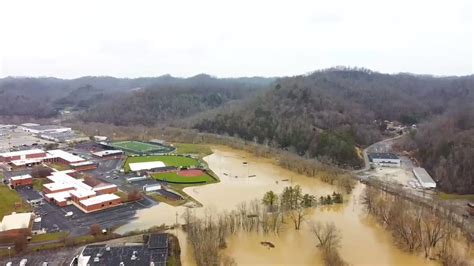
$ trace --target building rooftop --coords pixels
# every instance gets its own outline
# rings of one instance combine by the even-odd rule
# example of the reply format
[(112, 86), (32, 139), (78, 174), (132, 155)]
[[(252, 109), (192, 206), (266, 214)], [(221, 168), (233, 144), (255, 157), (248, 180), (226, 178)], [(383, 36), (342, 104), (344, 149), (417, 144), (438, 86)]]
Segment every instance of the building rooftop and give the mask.
[(98, 204), (109, 201), (113, 200), (120, 199), (120, 197), (114, 194), (104, 194), (100, 195), (83, 200), (79, 201), (85, 206), (89, 206)]
[(29, 174), (24, 174), (26, 175), (13, 176), (9, 178), (13, 181), (28, 179), (33, 177)]
[(64, 191), (58, 192), (45, 194), (45, 197), (52, 199), (53, 199), (57, 202), (63, 202), (70, 198), (70, 193), (74, 190), (66, 190), (68, 191)]
[(23, 127), (26, 128), (42, 131), (53, 130), (61, 129), (65, 129), (70, 130), (70, 128), (61, 126), (59, 125), (43, 125), (28, 123), (24, 124), (22, 124)]
[(423, 168), (419, 167), (415, 167), (414, 169), (413, 167), (413, 172), (415, 175), (421, 182), (426, 183), (435, 183), (435, 182), (431, 177), (427, 171)]
[(21, 124), (21, 126), (26, 127), (31, 127), (40, 126), (40, 124), (34, 123), (25, 123)]
[(108, 155), (121, 154), (124, 152), (121, 150), (102, 150), (104, 151), (100, 151), (92, 153), (94, 155), (100, 157), (106, 156)]
[(89, 245), (85, 247), (78, 259), (79, 265), (119, 265), (123, 262), (123, 265), (141, 265), (148, 266), (152, 265), (159, 266), (166, 266), (168, 252), (167, 249), (149, 249), (147, 246), (140, 244), (135, 245), (119, 246), (108, 247), (105, 245)]
[(93, 188), (94, 191), (102, 190), (104, 189), (115, 188), (118, 186), (114, 184), (112, 184), (102, 183), (94, 187)]
[(33, 154), (37, 154), (44, 153), (46, 152), (40, 149), (31, 149), (29, 150), (14, 151), (12, 152), (0, 153), (0, 156), (3, 157), (24, 156)]
[(10, 215), (6, 215), (4, 216), (0, 225), (0, 231), (4, 231), (16, 229), (22, 229), (29, 228), (31, 222), (32, 214), (33, 213), (13, 213)]
[(135, 171), (148, 170), (156, 168), (166, 167), (166, 166), (163, 162), (159, 161), (151, 161), (153, 162), (148, 162), (130, 163), (129, 166), (131, 171)]
[[(75, 178), (68, 175), (68, 173), (72, 173), (69, 171), (62, 171), (58, 172), (52, 172), (50, 176), (46, 177), (50, 180), (59, 186), (62, 184), (65, 186), (68, 186), (73, 188), (77, 190), (79, 189), (86, 190), (92, 190), (92, 187), (84, 183), (80, 180)], [(48, 185), (50, 184), (46, 184), (44, 185)]]
[(70, 166), (75, 167), (85, 166), (90, 165), (96, 164), (95, 162), (91, 161), (82, 161), (84, 162), (71, 163)]
[(71, 184), (67, 183), (58, 183), (55, 182), (51, 183), (43, 184), (43, 188), (44, 187), (51, 191), (55, 191), (67, 189), (72, 189), (75, 187)]
[(70, 194), (78, 198), (82, 198), (86, 197), (95, 196), (96, 194), (97, 193), (93, 190), (76, 189), (76, 190), (71, 191)]
[(165, 234), (151, 234), (149, 237), (148, 244), (148, 248), (151, 249), (167, 249), (168, 247), (168, 236)]
[(370, 153), (369, 156), (370, 158), (381, 159), (399, 159), (399, 158), (396, 154), (392, 153)]
[(57, 149), (58, 150), (49, 150), (48, 152), (51, 156), (60, 158), (70, 163), (73, 163), (85, 161), (85, 159), (65, 151)]

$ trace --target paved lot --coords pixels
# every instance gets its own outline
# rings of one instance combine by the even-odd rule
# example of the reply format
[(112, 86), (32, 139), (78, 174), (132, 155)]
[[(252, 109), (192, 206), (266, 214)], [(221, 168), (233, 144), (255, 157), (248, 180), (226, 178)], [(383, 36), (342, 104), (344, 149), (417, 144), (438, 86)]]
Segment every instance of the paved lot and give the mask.
[(3, 132), (6, 133), (0, 137), (0, 152), (7, 151), (11, 148), (16, 148), (24, 146), (24, 145), (29, 146), (35, 144), (42, 145), (53, 142), (45, 140), (36, 137), (25, 132), (19, 129), (14, 129)]
[(7, 257), (0, 258), (0, 265), (5, 265), (9, 260), (15, 265), (19, 265), (20, 261), (24, 258), (28, 260), (27, 265), (42, 265), (43, 262), (48, 262), (48, 266), (67, 265), (71, 262), (75, 255), (77, 255), (84, 248), (82, 247), (79, 248), (76, 247), (72, 248), (64, 248), (56, 250), (52, 250), (36, 252), (32, 252), (28, 254), (21, 256), (16, 256), (10, 259)]
[[(141, 202), (129, 203), (113, 208), (93, 213), (85, 213), (83, 212), (73, 205), (70, 205), (62, 208), (48, 202), (46, 202), (42, 205), (35, 208), (35, 212), (41, 215), (42, 219), (41, 223), (41, 227), (46, 229), (49, 232), (60, 231), (66, 231), (70, 232), (72, 236), (84, 235), (89, 233), (90, 226), (94, 224), (98, 224), (103, 228), (113, 228), (125, 224), (134, 218), (137, 210), (151, 206), (155, 203), (147, 199), (142, 200)], [(66, 212), (73, 212), (72, 216), (65, 217)]]

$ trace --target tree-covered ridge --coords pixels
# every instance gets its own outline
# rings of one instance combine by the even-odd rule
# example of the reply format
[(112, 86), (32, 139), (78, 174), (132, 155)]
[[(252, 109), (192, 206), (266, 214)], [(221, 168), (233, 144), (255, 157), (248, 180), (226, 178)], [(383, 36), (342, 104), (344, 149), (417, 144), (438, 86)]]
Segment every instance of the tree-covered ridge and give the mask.
[(469, 106), (461, 106), (429, 122), (421, 125), (420, 129), (408, 136), (403, 145), (405, 149), (414, 151), (415, 156), (434, 178), (443, 191), (454, 193), (474, 193), (474, 104), (473, 100)]
[(246, 139), (294, 151), (301, 155), (331, 160), (341, 165), (358, 166), (361, 162), (354, 147), (371, 144), (381, 138), (375, 120), (397, 120), (410, 124), (417, 123), (443, 113), (462, 102), (472, 91), (472, 76), (456, 78), (437, 78), (429, 76), (418, 76), (405, 74), (391, 75), (356, 69), (330, 69), (306, 75), (278, 79), (266, 94), (238, 107), (200, 121), (194, 127), (202, 131), (233, 135)]
[(112, 123), (116, 125), (145, 125), (150, 126), (167, 124), (179, 119), (195, 115), (221, 106), (230, 101), (243, 99), (251, 96), (266, 88), (270, 81), (254, 79), (217, 79), (204, 75), (200, 75), (195, 77), (178, 82), (163, 85), (159, 84), (118, 96), (111, 100), (105, 101), (91, 108), (81, 115), (81, 119), (85, 121), (103, 122)]

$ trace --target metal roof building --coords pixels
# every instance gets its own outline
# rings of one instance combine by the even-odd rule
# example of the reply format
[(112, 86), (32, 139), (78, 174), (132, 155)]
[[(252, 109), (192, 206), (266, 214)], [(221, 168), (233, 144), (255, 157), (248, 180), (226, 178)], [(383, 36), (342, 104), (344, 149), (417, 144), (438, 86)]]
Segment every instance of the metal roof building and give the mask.
[(413, 173), (423, 188), (434, 188), (436, 187), (436, 183), (427, 172), (424, 168), (416, 167), (417, 168), (413, 168)]

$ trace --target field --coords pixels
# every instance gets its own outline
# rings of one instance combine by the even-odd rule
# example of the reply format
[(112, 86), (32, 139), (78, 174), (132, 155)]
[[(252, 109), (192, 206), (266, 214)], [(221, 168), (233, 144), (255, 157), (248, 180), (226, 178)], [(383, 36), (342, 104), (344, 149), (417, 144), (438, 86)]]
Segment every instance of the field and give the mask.
[(158, 144), (144, 142), (138, 141), (121, 141), (117, 142), (114, 142), (110, 144), (110, 146), (119, 149), (133, 153), (139, 154), (154, 153), (167, 153), (173, 151), (173, 148), (171, 147), (166, 146)]
[[(28, 204), (24, 202), (18, 193), (14, 190), (9, 189), (8, 187), (4, 185), (0, 185), (0, 219), (4, 217), (3, 216), (11, 214), (13, 212), (21, 212), (30, 211), (30, 208)], [(15, 209), (15, 203), (19, 202), (17, 203), (23, 203), (23, 206), (21, 208)]]
[[(206, 173), (201, 171), (200, 174), (196, 175), (195, 174), (191, 175), (186, 174), (187, 171), (182, 171), (178, 172), (173, 172), (159, 173), (153, 174), (153, 178), (158, 179), (156, 180), (164, 181), (172, 183), (190, 184), (201, 183), (211, 183), (215, 181), (211, 176)], [(193, 171), (197, 171), (195, 170), (190, 170)]]
[(448, 194), (443, 192), (439, 192), (441, 193), (438, 193), (438, 198), (444, 200), (461, 200), (474, 201), (474, 194), (458, 195), (460, 194)]
[(130, 169), (129, 164), (132, 163), (145, 162), (158, 161), (162, 161), (166, 166), (183, 167), (197, 166), (200, 164), (199, 161), (193, 158), (186, 157), (182, 156), (166, 155), (157, 155), (153, 156), (146, 156), (128, 157), (124, 165), (124, 171), (126, 172), (130, 172)]
[(212, 154), (212, 151), (209, 146), (201, 144), (180, 143), (179, 143), (176, 143), (175, 146), (177, 149), (177, 154), (192, 154), (199, 155), (199, 157), (203, 157)]

